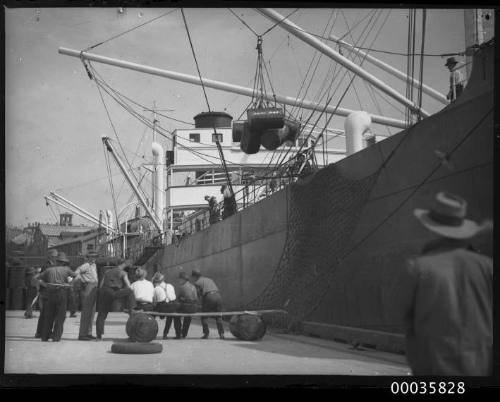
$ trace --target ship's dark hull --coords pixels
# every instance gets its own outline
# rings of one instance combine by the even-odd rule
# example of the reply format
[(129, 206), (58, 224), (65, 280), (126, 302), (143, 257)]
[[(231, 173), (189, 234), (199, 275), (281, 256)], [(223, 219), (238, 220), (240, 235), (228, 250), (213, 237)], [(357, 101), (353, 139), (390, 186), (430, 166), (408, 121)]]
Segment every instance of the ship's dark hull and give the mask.
[[(468, 201), (468, 216), (477, 221), (493, 216), (493, 53), (491, 47), (478, 52), (467, 88), (458, 100), (441, 111), (406, 130), (325, 168), (202, 232), (195, 233), (177, 246), (173, 245), (164, 248), (149, 263), (160, 262), (168, 280), (175, 284), (180, 267), (189, 273), (196, 267), (216, 282), (222, 292), (225, 308), (229, 310), (248, 308), (287, 308), (302, 321), (310, 324), (355, 327), (398, 334), (403, 331), (402, 324), (393, 312), (401, 289), (400, 273), (406, 258), (418, 252), (432, 236), (413, 216), (413, 209), (427, 205), (437, 191), (449, 191), (460, 195)], [(486, 237), (477, 239), (477, 246), (487, 253), (492, 253)]]

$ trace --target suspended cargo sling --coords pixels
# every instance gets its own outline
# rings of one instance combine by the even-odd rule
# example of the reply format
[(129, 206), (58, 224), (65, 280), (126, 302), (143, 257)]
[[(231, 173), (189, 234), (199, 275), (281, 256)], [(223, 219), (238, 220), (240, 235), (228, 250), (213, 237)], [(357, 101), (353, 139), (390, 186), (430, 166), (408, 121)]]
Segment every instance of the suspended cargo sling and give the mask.
[(300, 124), (294, 121), (286, 119), (283, 128), (277, 129), (270, 129), (266, 130), (262, 133), (261, 140), (261, 144), (268, 150), (275, 150), (280, 146), (287, 141), (294, 141), (297, 137), (300, 130)]
[(284, 123), (284, 115), (282, 109), (278, 108), (259, 108), (255, 109), (249, 109), (247, 112), (247, 119), (250, 130), (255, 131), (260, 131), (270, 129), (278, 129), (283, 127)]
[(232, 132), (232, 141), (235, 142), (241, 142), (245, 127), (245, 122), (243, 121), (235, 121), (234, 123), (233, 121)]
[(241, 139), (240, 146), (241, 150), (247, 154), (254, 154), (258, 152), (260, 148), (261, 143), (260, 139), (262, 132), (260, 131), (253, 131), (249, 129), (248, 122), (244, 122), (243, 133)]

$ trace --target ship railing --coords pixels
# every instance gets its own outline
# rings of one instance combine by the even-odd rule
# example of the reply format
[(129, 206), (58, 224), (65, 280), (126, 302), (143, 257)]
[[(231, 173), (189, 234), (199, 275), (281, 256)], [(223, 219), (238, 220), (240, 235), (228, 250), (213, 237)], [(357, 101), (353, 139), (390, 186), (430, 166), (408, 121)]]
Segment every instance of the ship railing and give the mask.
[[(243, 188), (234, 193), (234, 197), (238, 212), (263, 200), (274, 193), (283, 189), (295, 181), (299, 176), (298, 158), (294, 157), (280, 167), (279, 169), (268, 175), (258, 176), (242, 180)], [(223, 216), (227, 218), (224, 213), (224, 201), (217, 203), (217, 211), (213, 211), (217, 217), (216, 222), (210, 223), (211, 212), (208, 208), (197, 211), (184, 218), (180, 224), (175, 228), (165, 243), (179, 245), (181, 241), (192, 234), (203, 230), (223, 219)]]

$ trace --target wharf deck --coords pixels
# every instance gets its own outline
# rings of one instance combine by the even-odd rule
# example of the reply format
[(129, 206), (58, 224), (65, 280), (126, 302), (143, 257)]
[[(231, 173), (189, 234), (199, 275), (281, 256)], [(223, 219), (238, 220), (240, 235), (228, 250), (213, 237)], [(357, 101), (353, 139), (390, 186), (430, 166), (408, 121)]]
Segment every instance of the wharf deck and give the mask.
[(103, 341), (78, 341), (80, 313), (74, 318), (67, 318), (64, 325), (64, 332), (61, 342), (43, 342), (33, 337), (37, 323), (37, 318), (25, 319), (22, 311), (7, 311), (5, 323), (5, 373), (62, 374), (237, 374), (244, 375), (263, 374), (298, 375), (375, 375), (404, 376), (410, 373), (404, 356), (373, 350), (352, 350), (349, 345), (321, 339), (295, 335), (281, 334), (269, 331), (263, 339), (255, 342), (237, 340), (226, 330), (226, 340), (220, 340), (214, 327), (214, 322), (210, 322), (211, 330), (209, 339), (201, 339), (202, 332), (199, 318), (194, 318), (187, 338), (180, 340), (173, 339), (174, 333), (171, 327), (169, 340), (161, 339), (165, 320), (158, 319), (159, 329), (157, 341), (163, 344), (163, 353), (146, 355), (123, 355), (110, 353), (112, 341), (123, 341), (127, 338), (125, 327), (128, 315), (121, 313), (110, 313), (106, 321), (105, 332)]

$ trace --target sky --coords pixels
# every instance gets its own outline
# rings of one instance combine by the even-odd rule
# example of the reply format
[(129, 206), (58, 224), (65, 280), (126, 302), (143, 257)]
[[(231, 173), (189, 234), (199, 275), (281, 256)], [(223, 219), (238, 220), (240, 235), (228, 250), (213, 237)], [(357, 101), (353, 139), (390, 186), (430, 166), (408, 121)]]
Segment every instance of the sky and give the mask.
[[(104, 94), (104, 104), (95, 82), (89, 79), (81, 61), (58, 53), (59, 47), (83, 50), (168, 12), (173, 11), (154, 21), (93, 48), (93, 53), (192, 75), (197, 72), (180, 9), (130, 8), (5, 8), (5, 191), (6, 221), (8, 225), (26, 226), (30, 222), (54, 223), (62, 208), (46, 206), (43, 196), (55, 191), (97, 216), (104, 209), (114, 210), (101, 136), (119, 137), (128, 160), (139, 172), (141, 164), (151, 160), (152, 131), (121, 108)], [(316, 100), (332, 72), (339, 72), (331, 88), (333, 106), (342, 99), (340, 106), (404, 120), (404, 109), (386, 96), (374, 95), (358, 77), (349, 92), (342, 96), (350, 77), (331, 60), (322, 56), (315, 68), (319, 53), (277, 25), (263, 36), (263, 50), (273, 88), (278, 95), (295, 96), (306, 93), (306, 99)], [(188, 9), (184, 11), (202, 76), (252, 88), (257, 58), (255, 34), (227, 9)], [(276, 9), (284, 16), (294, 12), (289, 19), (307, 31), (319, 35), (330, 32), (348, 41), (378, 50), (406, 53), (408, 40), (408, 9), (378, 10), (361, 9)], [(201, 87), (96, 63), (91, 64), (111, 87), (150, 109), (154, 102), (163, 115), (192, 123), (195, 115), (208, 109)], [(463, 10), (434, 9), (426, 11), (425, 54), (459, 53), (465, 49)], [(246, 108), (250, 98), (207, 88), (207, 95), (211, 110), (226, 111), (236, 119)], [(424, 82), (445, 95), (448, 89), (448, 72), (444, 66), (447, 57), (428, 57), (423, 60)], [(111, 179), (117, 194), (117, 211), (124, 210), (123, 217), (128, 213), (126, 208), (132, 194), (115, 164), (111, 160)], [(235, 9), (233, 11), (260, 35), (275, 24), (253, 9)], [(369, 71), (405, 95), (405, 83), (368, 64), (362, 64)], [(370, 54), (403, 71), (407, 70), (407, 57), (372, 51)], [(167, 130), (190, 127), (159, 115), (159, 124)], [(423, 107), (433, 114), (444, 106), (424, 95)], [(333, 128), (343, 128), (344, 117), (334, 116), (329, 125)], [(417, 45), (420, 50), (421, 14), (417, 14)], [(378, 126), (374, 129), (393, 135), (398, 129)], [(74, 215), (74, 224), (89, 223)], [(151, 111), (142, 111), (145, 117), (152, 119)], [(169, 141), (160, 137), (160, 141), (166, 149)], [(417, 73), (421, 59), (415, 58)], [(311, 112), (303, 111), (304, 119)], [(327, 45), (336, 48), (331, 40)]]

